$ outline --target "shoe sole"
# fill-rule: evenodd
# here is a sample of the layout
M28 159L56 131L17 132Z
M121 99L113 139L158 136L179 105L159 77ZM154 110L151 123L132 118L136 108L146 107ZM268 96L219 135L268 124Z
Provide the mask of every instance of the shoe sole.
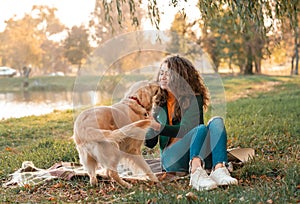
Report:
M205 191L212 190L218 188L217 184L216 186L208 187L199 188L199 189L196 188L191 185L190 186L194 189L195 189L199 191Z
M238 185L238 183L232 182L233 183L220 184L216 184L219 186L225 186L234 185Z

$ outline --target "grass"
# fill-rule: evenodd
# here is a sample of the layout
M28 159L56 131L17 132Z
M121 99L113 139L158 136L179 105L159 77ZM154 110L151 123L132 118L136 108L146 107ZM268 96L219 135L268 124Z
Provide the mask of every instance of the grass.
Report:
M37 186L31 186L12 188L0 188L0 201L9 203L14 202L38 202L73 203L77 202L96 203L110 202L115 203L299 203L300 179L300 119L300 77L241 76L237 77L223 77L228 102L227 107L226 124L228 135L228 147L252 147L257 151L254 159L240 168L234 170L233 174L239 181L239 185L221 188L211 191L199 192L188 187L189 178L183 178L172 182L166 181L156 184L140 181L135 182L133 189L124 189L114 183L106 181L99 181L99 187L90 187L86 177L76 178L70 181L60 180L53 180ZM57 111L52 114L5 120L0 122L0 177L3 182L8 181L8 174L18 169L24 160L31 160L38 168L48 168L58 161L69 161L78 162L78 156L74 143L68 138L72 135L73 115L72 111ZM144 152L152 152L145 148Z

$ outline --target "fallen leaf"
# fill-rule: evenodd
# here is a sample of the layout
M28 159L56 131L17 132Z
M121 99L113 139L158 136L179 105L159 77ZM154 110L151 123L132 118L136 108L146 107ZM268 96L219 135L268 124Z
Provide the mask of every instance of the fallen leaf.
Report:
M178 200L182 199L184 197L181 195L177 195L176 199L177 197L177 201Z
M31 188L30 184L24 184L24 188L27 189L31 189Z
M156 198L152 198L152 199L147 200L147 204L152 204L157 203L157 199Z
M266 175L262 175L261 174L260 179L266 179L268 177Z
M9 152L16 153L17 155L18 151L15 149L10 147L6 147L5 150Z
M194 193L190 192L189 192L184 196L186 196L188 200L192 200L196 201L198 198Z
M167 176L167 173L164 173L164 175L163 173L159 179L159 181L160 181L164 180Z
M59 188L63 187L63 184L62 183L59 183L55 184L51 187L54 188Z
M53 197L49 197L48 200L50 201L54 201L56 199Z

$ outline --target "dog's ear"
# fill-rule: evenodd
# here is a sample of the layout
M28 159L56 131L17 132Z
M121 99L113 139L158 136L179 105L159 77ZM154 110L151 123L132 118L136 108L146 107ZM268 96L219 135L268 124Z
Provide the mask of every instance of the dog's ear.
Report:
M159 91L160 87L158 82L156 81L150 81L149 84L149 86L152 91L151 91L154 97L155 94L156 96Z
M150 100L150 94L149 90L147 90L146 86L141 87L136 93L136 96L144 107L146 107L148 104Z

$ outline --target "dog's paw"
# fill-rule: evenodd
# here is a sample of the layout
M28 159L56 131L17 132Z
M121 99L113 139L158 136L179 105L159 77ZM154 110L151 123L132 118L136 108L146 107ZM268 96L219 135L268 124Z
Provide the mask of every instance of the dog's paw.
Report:
M93 186L97 186L98 185L98 181L96 177L91 177L90 180L90 184Z
M133 185L129 183L128 182L123 180L122 178L121 180L117 182L121 187L130 189L131 187L132 189Z
M159 180L156 175L152 174L148 174L147 177L148 175L148 180L158 183L156 182L159 182Z
M125 187L129 189L133 187L133 185L127 182L126 183Z

